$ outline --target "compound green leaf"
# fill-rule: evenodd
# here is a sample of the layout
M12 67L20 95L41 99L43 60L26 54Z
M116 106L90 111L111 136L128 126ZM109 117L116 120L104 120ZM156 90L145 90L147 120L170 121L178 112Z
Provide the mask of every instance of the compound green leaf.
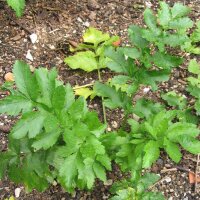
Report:
M165 198L162 193L156 192L146 192L142 195L141 200L165 200Z
M18 96L10 95L12 96L8 96L5 98L0 100L0 113L6 113L10 115L17 115L22 111L23 113L31 110L32 104L30 100L23 96Z
M105 154L103 155L97 155L96 160L100 162L107 170L111 170L112 166L111 168L111 159L107 156L109 155Z
M85 87L86 88L74 88L75 94L75 95L82 96L86 99L89 97L94 98L95 94L95 92L94 91L90 89Z
M79 69L79 68L85 71L90 72L98 69L98 65L96 59L96 55L91 51L86 51L84 52L79 52L72 56L65 58L64 62L69 65L70 68L75 69Z
M165 137L164 144L165 147L164 147L169 156L174 162L178 163L181 159L182 155L180 151L180 149L178 145L172 142L166 138Z
M37 102L40 102L50 107L51 107L51 99L53 92L53 91L55 87L55 81L57 77L57 73L55 69L52 70L48 72L48 70L44 68L40 68L35 70L35 73L38 85L41 92L41 96L38 100L37 98Z
M88 28L90 29L87 29L83 36L83 38L84 42L89 43L90 43L94 44L95 48L99 43L106 41L110 39L110 38L109 34L105 33L105 34L98 30L92 27Z
M165 2L160 2L160 6L161 8L158 12L158 16L159 24L163 26L164 28L168 26L168 22L169 23L171 19L171 15L169 5Z
M40 133L44 123L44 120L46 116L39 112L35 112L31 111L33 112L29 112L23 115L22 117L17 123L12 130L12 137L16 139L19 139L24 137L28 134L29 139L30 138L33 138Z
M162 41L163 43L172 47L175 47L183 45L189 40L189 38L183 34L179 35L180 34L168 34L170 35L165 35L167 36L163 37Z
M59 181L63 187L65 187L68 192L72 192L74 191L75 183L74 181L76 176L77 176L77 166L76 168L77 160L77 155L75 154L73 154L66 158L63 164L59 170Z
M170 69L170 68L179 66L181 63L182 65L183 59L179 57L173 56L172 55L159 52L156 52L153 56L153 61L155 65L163 69Z
M132 44L136 46L136 47L143 48L148 47L146 46L150 43L147 40L142 37L142 33L143 29L138 26L134 25L131 25L128 30L130 41L131 39Z
M160 153L159 146L157 141L150 140L145 146L144 149L145 155L144 153L143 162L143 168L147 168L152 166L151 165L159 158Z
M198 116L199 115L200 115L200 99L196 101L195 104L195 108Z
M155 114L159 112L164 108L161 104L152 102L153 101L148 100L144 98L140 99L136 102L136 104L133 109L133 112L137 115L142 118L146 118L147 119L154 114Z
M196 75L200 74L200 66L195 59L192 59L189 64L188 69L188 71L194 74L198 74Z
M14 10L15 10L16 14L18 17L22 16L25 6L25 0L7 0L8 5Z
M178 94L177 95L175 91L170 91L172 92L169 92L165 94L163 94L161 95L162 99L165 99L163 100L167 101L168 105L178 107L180 109L182 109L186 107L187 102L185 97Z
M200 152L200 141L189 136L189 135L187 136L181 137L180 136L179 141L182 147L188 151L193 154L199 154Z
M169 78L170 71L167 69L160 70L156 71L157 70L152 70L148 71L144 70L141 69L141 71L140 69L136 75L135 74L136 78L141 83L139 84L149 85L151 86L153 91L157 90L157 84L160 82L167 81Z
M93 164L93 169L97 178L98 178L104 182L106 181L106 173L104 167L100 164L96 162Z
M171 21L170 21L169 25L169 29L174 29L178 31L179 33L183 33L188 29L193 27L193 22L190 18L186 17L182 18L175 19Z
M200 21L197 21L196 25L196 29L194 31L191 36L192 42L199 42L200 40Z
M152 185L157 182L160 178L161 177L157 175L152 173L146 173L146 174L141 177L141 178L138 182L137 187L138 193L144 193L146 189L147 189Z
M194 138L198 136L200 131L196 126L196 125L190 123L178 122L173 124L169 127L169 128L166 134L169 139L170 140L174 142L178 142L180 137L182 136L186 137L184 136L189 136Z
M65 101L66 105L65 103L65 108L68 109L75 101L75 97L73 89L69 83L67 84L66 84L65 88L66 92Z
M17 60L14 65L13 73L14 73L15 80L17 87L21 93L22 93L27 97L33 100L36 100L38 96L39 92L39 90L35 75L31 74L30 68L29 65L22 61L19 61Z
M185 16L189 14L191 10L188 6L185 6L181 3L175 3L172 9L171 8L172 17L175 18L179 18Z
M156 18L153 13L151 9L147 8L144 12L144 20L146 24L151 30L157 34L161 33L160 32L160 31L157 26L157 23Z
M51 147L57 142L58 138L60 135L60 130L59 128L55 130L53 130L50 132L42 133L37 137L35 142L33 142L32 147L36 149L35 150L43 149L46 150Z
M108 98L106 99L105 100L105 105L110 108L116 108L118 107L125 108L127 103L130 103L128 98L125 94L120 91L116 91L115 88L109 86L101 83L100 82L96 82L94 86L94 90L97 95L100 96Z
M56 87L52 96L52 105L54 110L58 110L59 113L62 109L63 109L66 104L65 99L66 101L66 90L64 86L62 85L57 87Z
M130 47L125 47L123 48L124 50L124 55L129 57L133 59L136 59L140 57L141 56L141 52L139 51L138 50L138 49Z
M7 169L7 167L9 163L9 161L12 156L12 152L0 152L0 164L1 162L0 169L0 179L1 181L4 177Z
M105 52L105 56L106 56L111 59L113 60L109 62L108 61L107 67L111 69L112 71L120 73L126 73L126 74L128 73L128 69L127 62L124 55L124 51L123 48L117 48L116 52L115 49L111 47L109 48L107 48Z

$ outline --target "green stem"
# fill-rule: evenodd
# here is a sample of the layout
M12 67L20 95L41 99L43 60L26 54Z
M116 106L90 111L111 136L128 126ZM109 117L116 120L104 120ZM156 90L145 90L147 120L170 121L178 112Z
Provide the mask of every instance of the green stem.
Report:
M125 115L123 119L122 125L122 129L125 130L127 122L128 116L130 114L126 113L125 114Z
M107 123L106 115L106 111L104 101L104 97L101 97L102 101L102 107L103 113L104 123ZM99 66L97 70L98 72L98 78L101 83L102 81L100 71Z

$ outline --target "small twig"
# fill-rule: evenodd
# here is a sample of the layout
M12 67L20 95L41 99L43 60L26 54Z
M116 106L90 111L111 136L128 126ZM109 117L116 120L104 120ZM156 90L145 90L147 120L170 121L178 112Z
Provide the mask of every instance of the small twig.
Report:
M72 88L74 89L78 89L92 86L95 84L91 83L89 84L84 85L80 86L76 86Z
M161 173L164 173L173 171L177 171L177 168L172 168L168 169L165 169L161 170Z
M171 172L179 170L182 171L189 172L190 170L183 167L177 166L173 168L165 169L161 170L161 173L164 173Z
M197 187L198 183L197 181L198 177L197 179L198 176L200 164L200 154L197 155L197 160L195 174L195 187L194 191L196 192L197 191Z
M50 11L58 11L63 12L63 10L59 8L55 8L46 6L41 7L44 9L46 9Z

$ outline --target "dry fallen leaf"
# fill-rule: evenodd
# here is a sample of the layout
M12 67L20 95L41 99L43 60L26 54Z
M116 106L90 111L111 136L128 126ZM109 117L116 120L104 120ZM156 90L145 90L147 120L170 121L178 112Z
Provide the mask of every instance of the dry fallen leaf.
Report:
M195 182L196 181L198 183L200 183L200 178L198 175L197 179L198 180L196 180L195 173L193 172L189 172L189 182L190 184L194 184Z
M121 41L120 39L112 43L114 47L118 47L120 45Z
M5 74L4 79L9 82L13 82L14 81L14 77L13 73L9 72Z

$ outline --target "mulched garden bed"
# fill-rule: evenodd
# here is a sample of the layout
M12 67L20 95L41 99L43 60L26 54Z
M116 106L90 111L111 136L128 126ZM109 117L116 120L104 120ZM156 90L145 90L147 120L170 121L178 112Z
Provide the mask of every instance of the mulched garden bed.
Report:
M146 6L150 6L155 10L158 5L158 1L116 0L47 0L29 0L26 4L26 10L22 18L16 18L12 10L7 6L5 2L0 1L0 86L4 81L4 75L8 72L12 72L12 66L17 59L21 59L26 61L33 67L43 66L49 68L56 66L59 71L60 79L73 85L82 85L90 83L97 79L97 72L87 73L77 70L75 71L68 68L63 62L64 58L70 54L69 49L69 41L79 42L83 32L87 27L92 26L114 35L119 35L123 43L127 43L127 29L130 24L143 24L143 12ZM161 175L161 180L152 189L160 191L170 200L191 200L200 199L200 193L194 191L194 186L189 183L188 176L188 170L195 171L197 157L185 152L182 161L177 165L170 160L164 152L157 162L151 169L151 171ZM110 186L115 180L119 180L123 176L120 172L117 166L113 165L113 171L107 174L108 180L106 185L99 181L96 182L93 191L77 191L72 196L67 193L56 183L46 191L42 193L36 191L26 194L22 185L16 185L8 180L0 181L0 199L4 199L14 195L15 189L20 188L21 192L18 199L27 200L68 200L72 199L81 200L98 200L109 199L110 195L109 190ZM169 91L173 88L183 94L188 95L185 91L185 81L187 76L186 69L187 63L185 63L178 69L174 70L169 82L161 84L157 93L148 93L152 98L156 98L161 91ZM0 115L0 150L5 150L7 147L7 134L16 120L5 115ZM109 130L113 130L119 127L121 122L120 114L120 110L111 111L107 110L107 117L109 124ZM193 9L190 17L195 20L200 19L200 0L185 0L184 3ZM97 110L101 114L101 101L95 100L90 103L89 108ZM36 33L39 39L38 43L32 44L29 38L30 33ZM107 70L102 70L102 77L106 80L113 75ZM33 61L27 60L26 57L28 50L33 57ZM0 98L3 98L7 93L0 91ZM179 1L171 0L166 2L172 4ZM195 56L198 61L200 61L200 56ZM189 54L185 56L189 59Z

